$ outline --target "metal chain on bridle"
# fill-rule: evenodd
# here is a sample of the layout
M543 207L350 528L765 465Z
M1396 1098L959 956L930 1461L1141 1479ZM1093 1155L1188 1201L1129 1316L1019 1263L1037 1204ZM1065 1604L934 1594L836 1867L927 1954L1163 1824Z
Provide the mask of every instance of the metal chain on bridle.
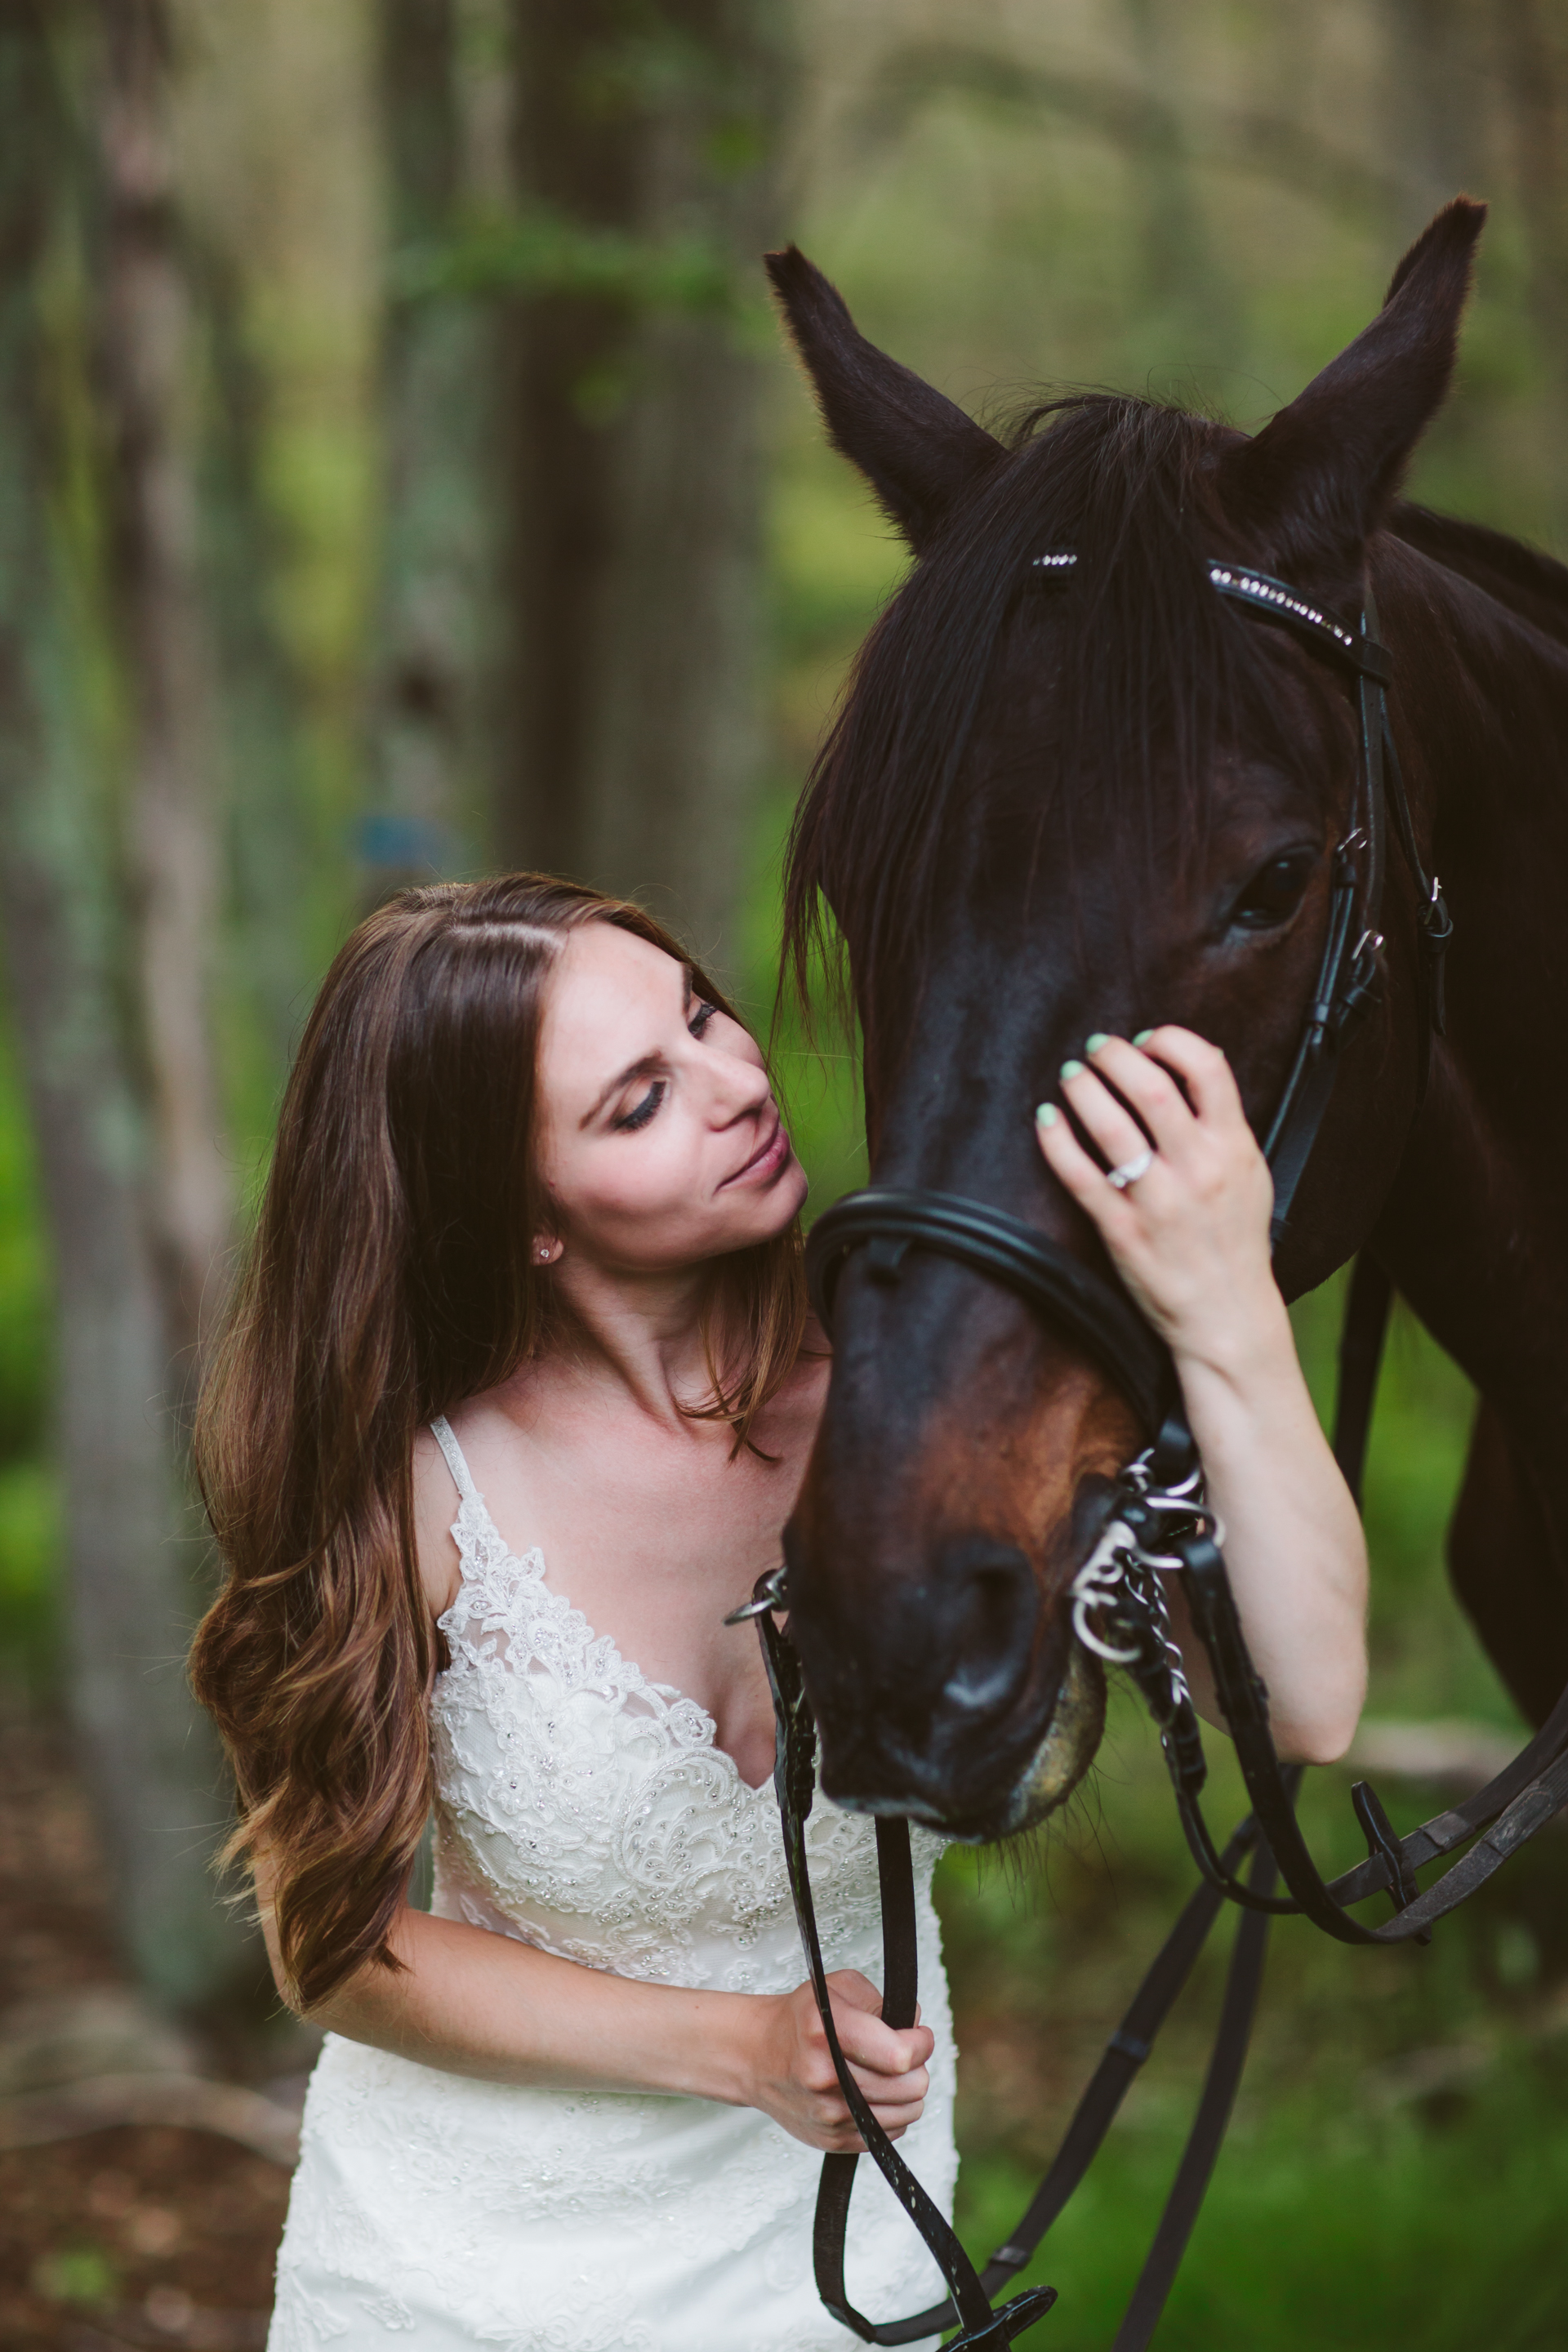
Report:
M874 1281L895 1284L910 1249L942 1255L1010 1287L1115 1379L1155 1441L1121 1474L1100 1538L1069 1589L1075 1632L1089 1649L1133 1677L1156 1724L1182 1822L1201 1880L1108 2045L1039 2189L1008 2240L979 2271L869 2111L837 2044L813 1907L804 1839L816 1784L816 1730L796 1654L773 1613L788 1608L787 1566L770 1571L730 1622L757 1619L776 1713L775 1780L789 1875L810 1979L844 2097L868 2149L931 2252L950 2288L948 2301L899 2321L871 2322L849 2304L843 2276L855 2157L825 2158L815 2231L816 2282L826 2307L863 2341L895 2347L960 2327L949 2352L1005 2347L1046 2314L1056 2291L1037 2286L994 2304L1031 2257L1087 2169L1226 1900L1242 1907L1208 2074L1167 2204L1112 2350L1143 2352L1157 2325L1218 2154L1245 2058L1271 1916L1301 1913L1338 1940L1367 1944L1420 1940L1568 1802L1568 1691L1533 1739L1486 1789L1400 1838L1366 1782L1351 1791L1368 1859L1331 1882L1321 1879L1295 1819L1300 1769L1281 1764L1269 1734L1268 1695L1248 1654L1169 1353L1121 1289L1024 1223L982 1202L935 1192L870 1189L840 1200L816 1223L806 1251L814 1306L829 1330L838 1275L855 1252ZM1444 1031L1443 959L1454 929L1438 883L1421 859L1386 709L1390 669L1370 592L1355 630L1283 582L1236 563L1209 562L1211 588L1260 617L1284 625L1350 675L1359 726L1358 770L1350 825L1334 852L1324 950L1295 1056L1264 1143L1275 1181L1273 1240L1277 1248L1331 1098L1341 1054L1379 992L1386 837L1391 824L1415 887L1425 975L1418 1087L1425 1094L1433 1032ZM1206 1771L1201 1732L1172 1631L1162 1578L1183 1574L1191 1624L1205 1648L1254 1810L1221 1849L1200 1806ZM1392 1292L1385 1275L1364 1255L1356 1265L1342 1342L1334 1452L1356 1499ZM907 1822L876 1821L884 1945L883 2018L899 2028L914 2022L917 1983L914 1894ZM1392 1898L1394 1916L1373 1927L1351 1910L1381 1891ZM1077 555L1059 551L1036 560L1043 578L1070 576ZM1416 1872L1463 1847L1468 1850L1423 1892Z

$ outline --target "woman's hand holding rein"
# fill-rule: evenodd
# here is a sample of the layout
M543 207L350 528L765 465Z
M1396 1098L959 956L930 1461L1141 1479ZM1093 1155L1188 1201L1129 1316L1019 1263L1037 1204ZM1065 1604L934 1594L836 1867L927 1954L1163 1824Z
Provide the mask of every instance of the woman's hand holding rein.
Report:
M792 1995L759 2000L754 2095L747 2103L759 2106L793 2137L827 2153L863 2153L863 2145L843 2098L811 1986L804 1982ZM934 2035L920 2023L899 2032L881 2022L881 1997L862 1973L836 1971L827 1979L836 2031L852 2075L883 2129L895 2139L919 2119L929 2085L926 2063L934 2047Z

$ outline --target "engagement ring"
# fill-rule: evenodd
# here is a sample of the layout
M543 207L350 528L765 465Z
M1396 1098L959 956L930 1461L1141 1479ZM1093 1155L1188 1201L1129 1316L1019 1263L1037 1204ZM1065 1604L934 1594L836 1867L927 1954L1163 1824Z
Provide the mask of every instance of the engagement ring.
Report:
M1107 1181L1115 1190L1124 1191L1147 1173L1152 1163L1154 1155L1152 1150L1146 1149L1132 1159L1108 1171Z

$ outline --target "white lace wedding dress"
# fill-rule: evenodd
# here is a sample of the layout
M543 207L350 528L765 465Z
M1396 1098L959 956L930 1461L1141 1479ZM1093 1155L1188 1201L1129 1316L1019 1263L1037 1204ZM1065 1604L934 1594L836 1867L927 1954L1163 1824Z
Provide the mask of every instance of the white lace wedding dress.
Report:
M759 2112L679 2096L516 2088L474 2081L330 2035L312 2078L280 2256L269 2352L359 2351L405 2339L423 2352L485 2345L514 2352L820 2352L858 2342L822 2309L812 2281L811 2226L820 2158ZM785 1992L804 1977L771 1782L753 1790L716 1744L714 1721L690 1699L649 1682L550 1586L540 1553L510 1553L444 1421L434 1427L458 1487L462 1587L442 1622L452 1658L432 1697L437 1777L435 1911L597 1969L646 1981L742 1992ZM806 1831L826 1964L881 1978L873 1824L818 1800ZM861 2162L851 2212L847 2284L858 2309L889 2319L939 2299L942 2280L871 2163ZM938 1841L915 1833L922 2011L937 2038L924 2116L900 2147L943 2209L950 2209L956 2166L952 2130L954 2052L930 1883Z

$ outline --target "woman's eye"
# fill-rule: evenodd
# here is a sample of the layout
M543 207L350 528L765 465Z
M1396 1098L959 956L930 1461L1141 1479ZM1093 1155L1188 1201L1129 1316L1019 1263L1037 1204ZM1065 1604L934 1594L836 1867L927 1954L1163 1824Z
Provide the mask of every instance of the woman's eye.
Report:
M656 1114L667 1091L664 1080L657 1080L649 1087L647 1094L633 1110L616 1119L613 1124L617 1131L634 1131L647 1125Z
M689 1034L700 1038L717 1013L718 1006L704 1001L700 1003L693 1011L688 1024Z
M1289 919L1300 905L1315 862L1315 853L1302 848L1279 856L1261 866L1247 883L1232 908L1230 922L1250 929L1278 926Z

